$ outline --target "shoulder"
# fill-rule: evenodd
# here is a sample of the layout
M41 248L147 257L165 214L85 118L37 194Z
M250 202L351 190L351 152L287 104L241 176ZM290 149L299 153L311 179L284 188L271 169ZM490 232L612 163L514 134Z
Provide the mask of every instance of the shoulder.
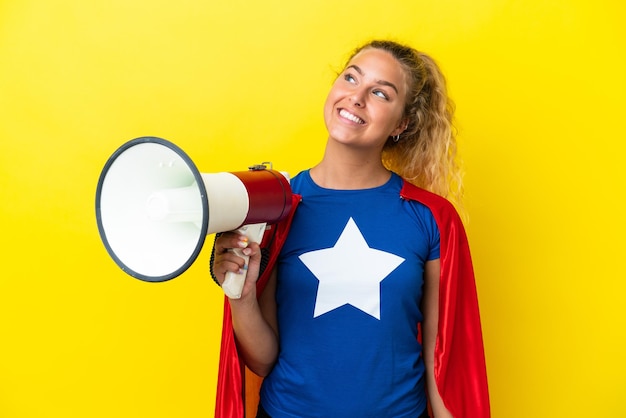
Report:
M298 173L290 179L290 185L294 193L301 193L302 188L307 187L310 178L308 170L303 170Z
M401 198L419 202L429 208L437 220L441 227L441 222L461 222L460 218L455 208L448 200L441 196L414 185L403 178L403 184L400 193Z

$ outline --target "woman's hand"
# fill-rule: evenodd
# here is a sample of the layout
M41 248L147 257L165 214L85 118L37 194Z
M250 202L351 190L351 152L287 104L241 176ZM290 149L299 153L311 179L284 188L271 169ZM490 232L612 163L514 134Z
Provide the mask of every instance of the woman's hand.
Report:
M212 271L219 284L223 285L226 278L226 273L231 272L237 274L244 274L245 280L241 294L241 298L247 298L251 293L256 297L256 283L258 279L259 273L261 254L260 248L257 243L249 241L248 237L235 231L221 233L216 239L214 245L214 255ZM245 258L237 254L235 254L240 251L242 255L249 256L247 263Z

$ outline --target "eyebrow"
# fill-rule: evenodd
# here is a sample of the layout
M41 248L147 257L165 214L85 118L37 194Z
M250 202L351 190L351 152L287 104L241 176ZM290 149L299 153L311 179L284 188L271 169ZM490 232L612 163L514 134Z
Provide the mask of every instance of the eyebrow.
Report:
M376 80L377 84L378 84L391 87L396 93L397 94L399 94L397 87L392 83L388 81L382 80ZM362 76L364 75L364 74L361 68L356 65L352 64L347 67L347 69L352 68Z

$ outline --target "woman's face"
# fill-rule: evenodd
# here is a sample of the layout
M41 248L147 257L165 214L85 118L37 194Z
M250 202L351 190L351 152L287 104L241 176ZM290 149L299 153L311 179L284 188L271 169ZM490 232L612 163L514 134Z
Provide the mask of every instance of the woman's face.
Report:
M370 48L361 51L349 62L346 68L335 81L327 97L324 108L324 118L330 138L347 145L374 148L381 150L388 138L401 133L406 127L406 121L402 119L407 91L406 74L398 61L389 53L379 49Z

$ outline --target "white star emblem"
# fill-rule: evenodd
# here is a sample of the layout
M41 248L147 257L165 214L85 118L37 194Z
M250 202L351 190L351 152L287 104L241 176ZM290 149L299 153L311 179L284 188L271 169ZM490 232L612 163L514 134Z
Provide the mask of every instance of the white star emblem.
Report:
M314 316L314 318L344 305L348 304L380 320L380 282L404 261L403 258L387 252L370 248L353 219L351 217L334 247L304 253L299 258L316 277L319 281Z

